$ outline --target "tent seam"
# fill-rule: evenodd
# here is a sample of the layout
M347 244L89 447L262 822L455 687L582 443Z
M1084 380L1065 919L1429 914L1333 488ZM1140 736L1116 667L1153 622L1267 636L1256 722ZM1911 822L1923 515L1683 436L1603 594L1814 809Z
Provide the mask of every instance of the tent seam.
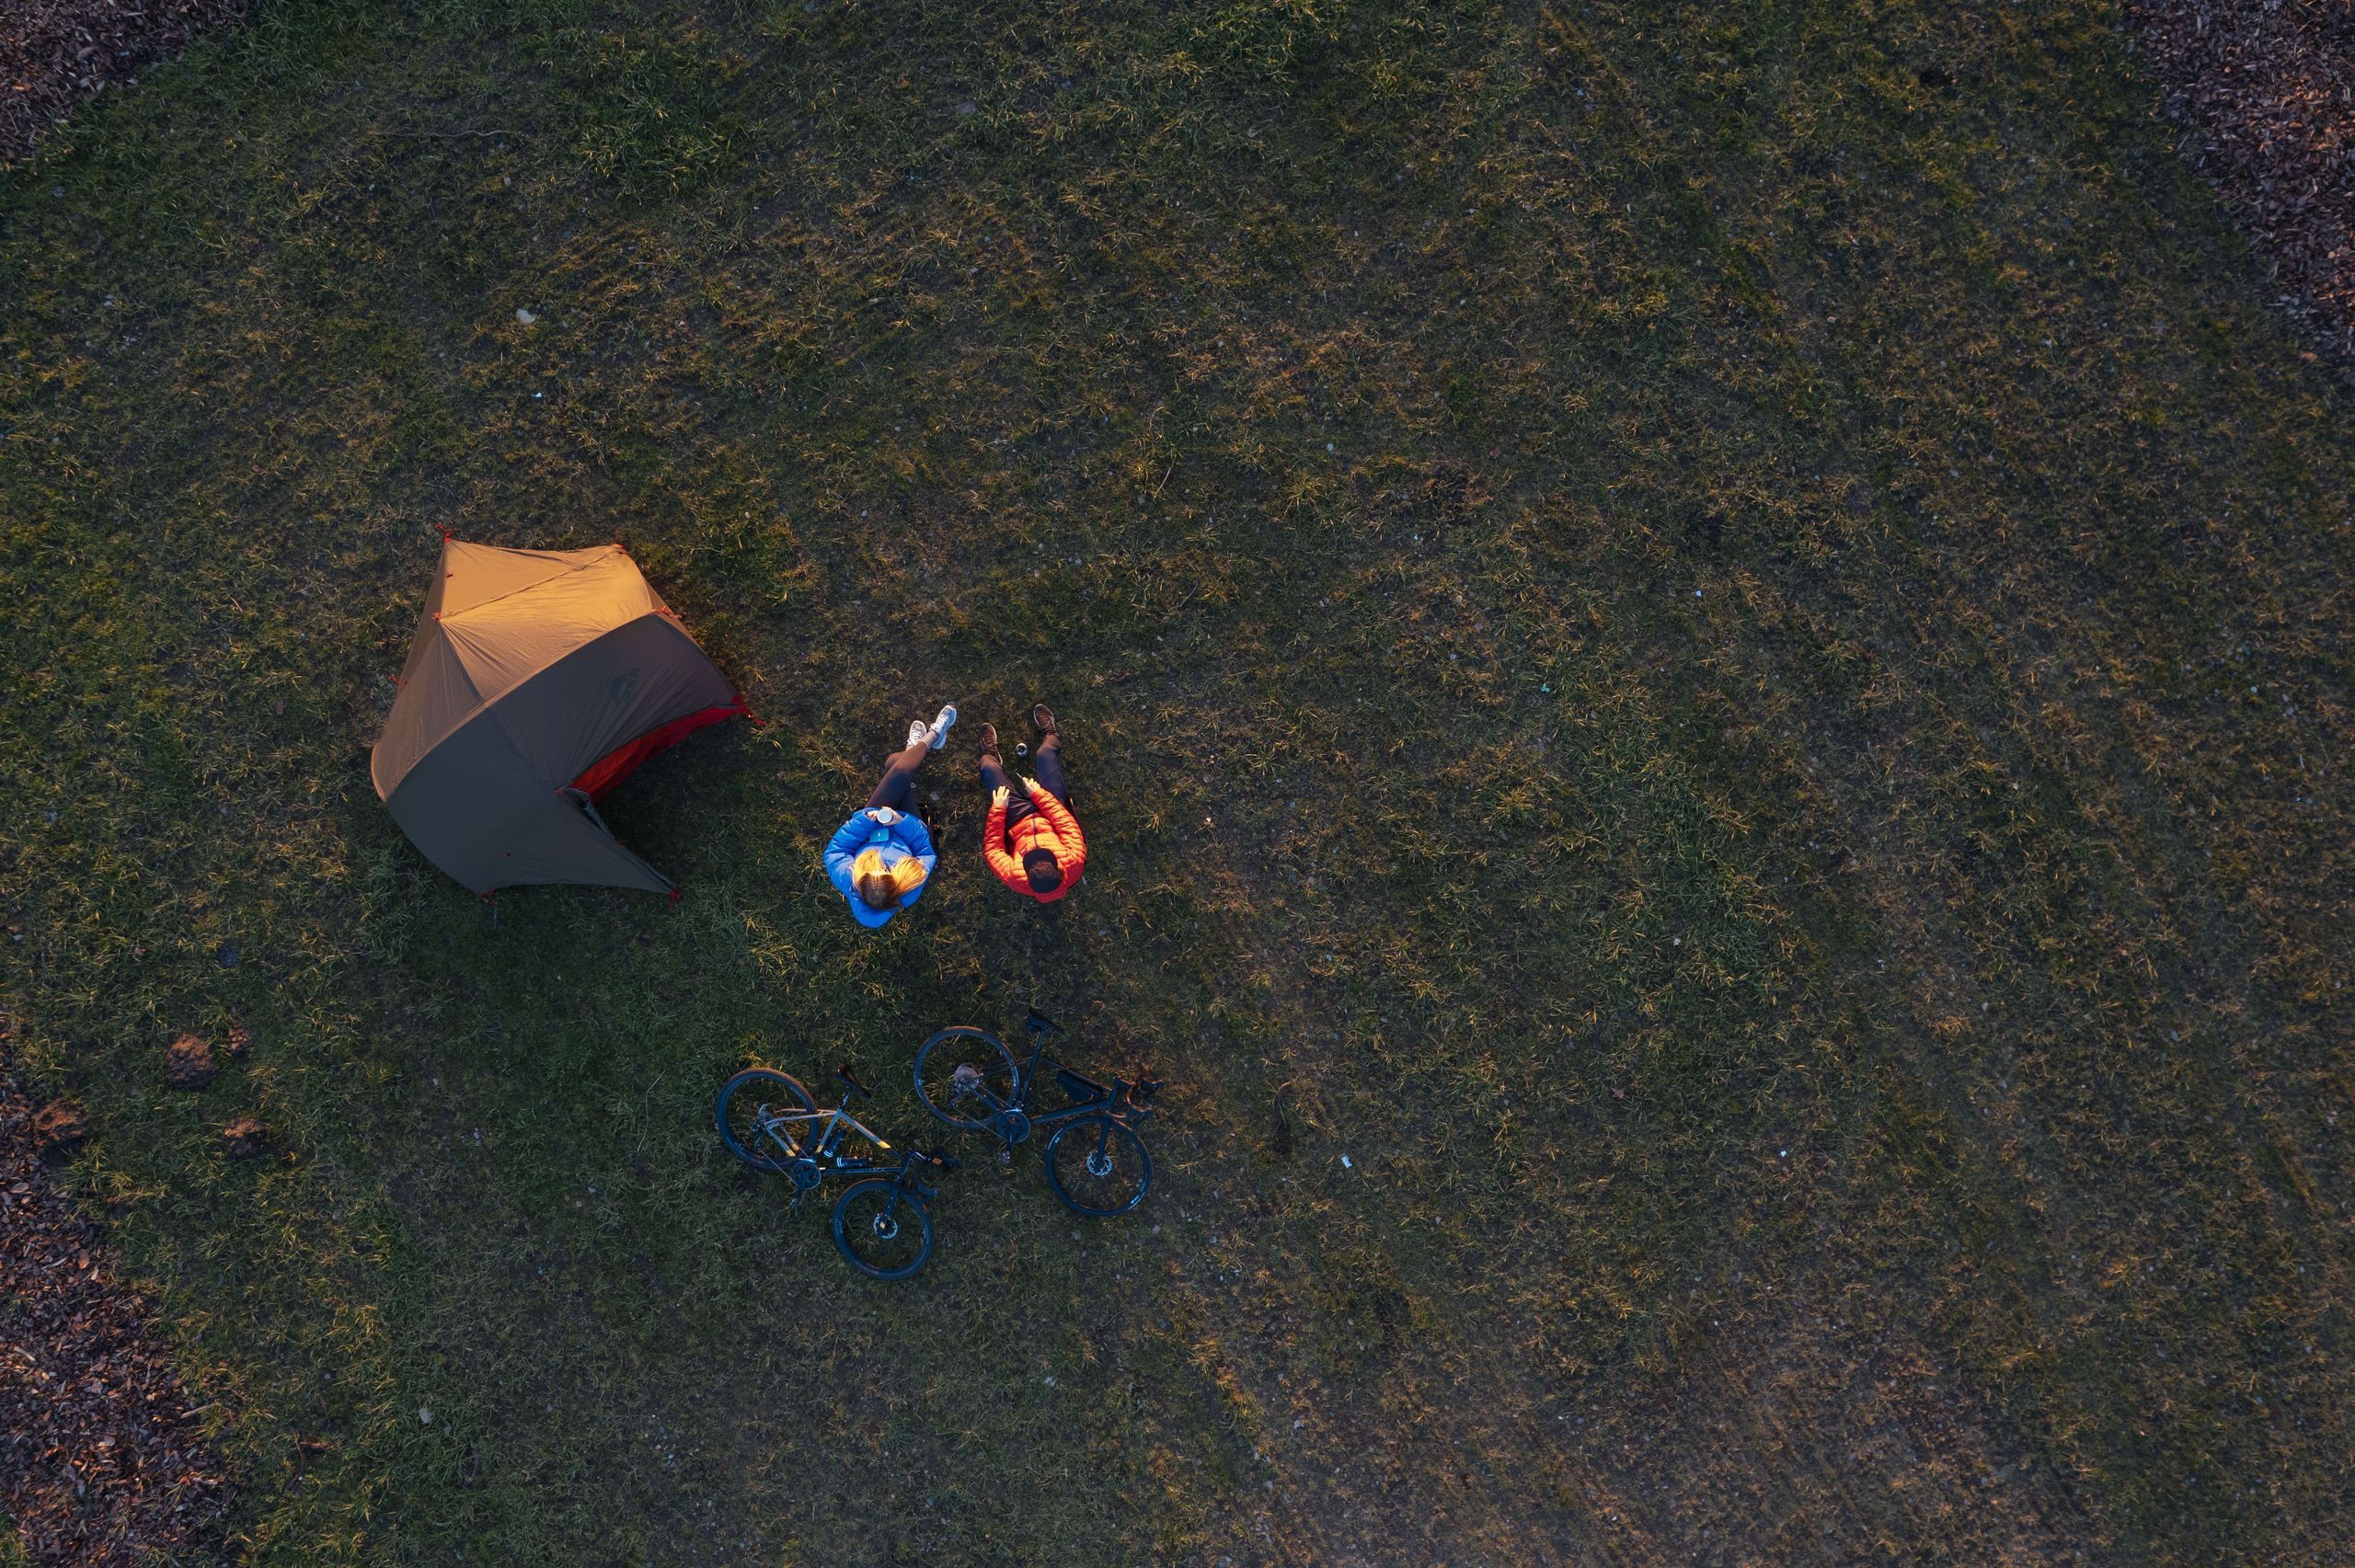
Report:
M529 685L531 681L595 644L649 619L663 623L718 671L725 681L726 674L669 611L649 611L622 623L573 647L557 660L534 672L534 676L507 688L492 698L479 699L473 707L418 751L415 758L391 789L380 792L380 799L389 804L392 794L401 786L418 764L465 727L488 711L500 722L500 732L520 755L525 755L512 730L493 711L511 695ZM728 682L731 696L741 699L732 681Z
M551 573L547 576L469 605L464 610L437 613L435 619L443 620L457 616L470 615L477 610L520 593L531 591L546 585L558 577L584 570L602 564L615 554L627 555L619 545L603 546L603 553L594 559L574 563ZM653 593L649 582L649 592Z

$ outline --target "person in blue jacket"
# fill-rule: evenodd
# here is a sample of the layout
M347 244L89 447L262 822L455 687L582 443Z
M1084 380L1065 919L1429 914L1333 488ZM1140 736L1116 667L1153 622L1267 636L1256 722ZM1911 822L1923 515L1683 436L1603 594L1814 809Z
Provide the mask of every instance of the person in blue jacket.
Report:
M958 715L954 704L947 704L930 725L919 719L911 725L906 748L889 758L883 775L866 806L852 816L832 838L823 857L828 876L862 925L876 929L917 901L936 864L936 854L925 825L915 815L914 778L925 758L942 747Z

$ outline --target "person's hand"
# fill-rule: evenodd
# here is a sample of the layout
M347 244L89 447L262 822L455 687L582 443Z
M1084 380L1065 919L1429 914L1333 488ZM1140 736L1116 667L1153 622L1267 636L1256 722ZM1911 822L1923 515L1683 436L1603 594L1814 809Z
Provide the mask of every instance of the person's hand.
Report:
M991 804L994 808L1003 808L1008 804L1010 790L1006 785L1000 785L992 792Z
M890 827L901 820L902 814L890 807L876 807L869 810L868 814L873 820L884 827Z
M1009 777L1008 785L1012 793L1018 794L1027 799L1029 794L1028 782L1018 774Z
M1043 787L1039 783L1036 779L1026 775L1020 779L1025 788L1026 797Z

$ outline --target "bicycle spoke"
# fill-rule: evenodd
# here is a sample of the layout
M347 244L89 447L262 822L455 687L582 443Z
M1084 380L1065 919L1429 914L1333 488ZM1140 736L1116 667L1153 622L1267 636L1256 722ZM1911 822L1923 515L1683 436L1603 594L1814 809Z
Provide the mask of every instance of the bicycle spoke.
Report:
M1151 1180L1151 1160L1141 1139L1131 1128L1109 1116L1094 1116L1065 1124L1050 1142L1047 1153L1047 1175L1059 1196L1077 1213L1100 1218L1127 1213L1140 1203Z
M805 1090L790 1076L768 1069L750 1069L734 1076L722 1088L715 1104L714 1119L724 1144L734 1158L761 1170L779 1171L805 1150L814 1126L808 1118L814 1108Z
M970 1129L984 1127L1013 1099L1015 1069L1012 1058L995 1038L978 1029L959 1027L938 1032L919 1049L915 1068L915 1085L926 1108L936 1118L950 1126Z
M927 1258L933 1243L932 1221L922 1201L884 1178L860 1181L845 1191L833 1210L833 1226L835 1242L844 1257L861 1271L883 1278L900 1278L913 1273Z

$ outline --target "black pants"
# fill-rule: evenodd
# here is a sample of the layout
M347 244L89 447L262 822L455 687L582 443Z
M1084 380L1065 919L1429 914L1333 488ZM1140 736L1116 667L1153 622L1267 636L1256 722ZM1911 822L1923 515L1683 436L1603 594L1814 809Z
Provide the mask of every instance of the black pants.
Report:
M913 783L916 774L932 750L927 742L920 741L888 758L884 773L866 805L866 808L890 807L907 815L916 815L916 799Z
M1067 807L1071 805L1060 755L1060 735L1049 735L1030 758L1039 784ZM997 754L983 752L981 762L982 782L987 792L1008 786L1009 779ZM1005 824L1009 828L1035 812L1035 807L1019 794L1010 794Z

